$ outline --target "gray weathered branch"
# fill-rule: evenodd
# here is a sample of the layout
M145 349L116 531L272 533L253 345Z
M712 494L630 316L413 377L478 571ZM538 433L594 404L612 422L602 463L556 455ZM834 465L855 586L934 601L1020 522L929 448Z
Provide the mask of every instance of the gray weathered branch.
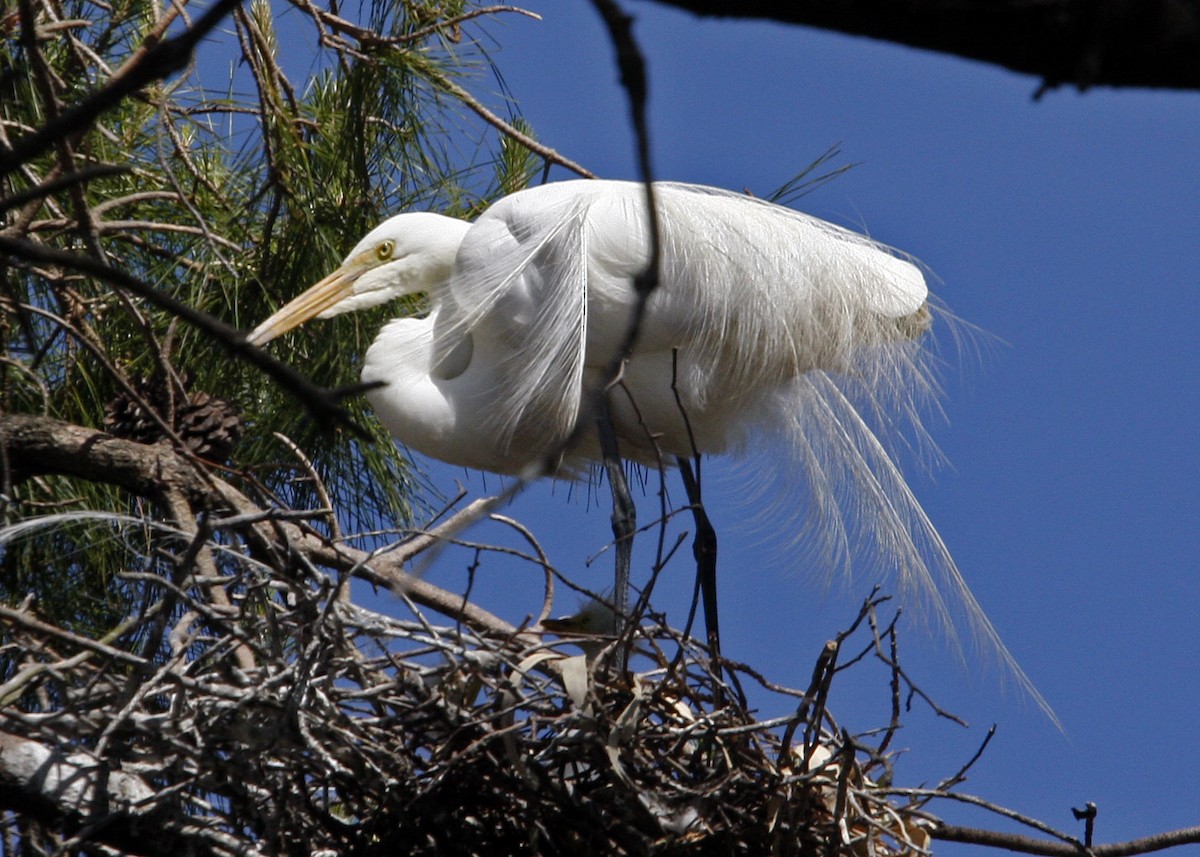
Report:
M249 843L216 830L156 817L156 790L145 781L83 751L67 751L0 730L0 803L65 832L88 830L89 839L128 853L166 855L246 855L261 853Z

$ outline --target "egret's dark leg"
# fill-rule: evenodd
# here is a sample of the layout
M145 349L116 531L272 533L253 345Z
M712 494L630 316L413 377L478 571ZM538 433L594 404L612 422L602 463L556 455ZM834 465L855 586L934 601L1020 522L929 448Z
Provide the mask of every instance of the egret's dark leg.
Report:
M615 540L616 564L613 603L622 631L627 617L628 599L633 539L636 529L636 508L631 496L619 452L616 434L612 423L607 394L597 395L596 415L598 434L603 460L613 499L612 526ZM624 656L620 655L618 660L619 666L624 667Z
M699 483L690 460L680 456L677 461L696 525L696 532L693 544L693 550L697 565L697 585L700 593L706 627L707 639L711 655L718 660L720 656L720 648L717 594L717 538L702 502Z

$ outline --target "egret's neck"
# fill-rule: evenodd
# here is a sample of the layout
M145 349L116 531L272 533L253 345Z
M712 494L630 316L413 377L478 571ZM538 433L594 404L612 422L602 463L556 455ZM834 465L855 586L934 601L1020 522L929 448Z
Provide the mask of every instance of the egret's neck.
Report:
M424 217L438 217L438 226L434 233L426 237L419 252L413 254L413 268L409 285L409 293L428 291L433 301L440 301L453 272L459 248L471 226L469 222L449 217L425 214Z
M398 441L441 462L510 473L514 465L506 459L486 421L479 416L493 410L496 384L486 361L481 365L471 359L473 350L469 336L456 347L448 347L446 356L439 356L435 331L439 310L436 306L428 317L395 319L387 324L366 353L361 377L364 383L382 383L366 395L376 415Z

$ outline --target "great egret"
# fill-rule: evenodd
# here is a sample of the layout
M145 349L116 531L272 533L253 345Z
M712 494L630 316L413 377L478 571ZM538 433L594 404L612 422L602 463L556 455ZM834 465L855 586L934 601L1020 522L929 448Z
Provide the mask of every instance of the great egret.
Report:
M794 472L772 463L773 473L795 493L789 478L796 471L806 483L805 529L829 568L848 567L851 554L873 553L877 566L896 573L902 594L919 594L945 620L947 597L963 606L977 632L1040 701L968 589L945 546L893 462L888 441L905 423L921 435L918 410L936 390L922 336L930 325L927 287L920 268L872 240L807 215L745 195L694 185L658 182L654 187L660 227L659 285L647 301L639 337L610 400L612 423L623 457L651 466L671 456L742 451L771 439L788 452ZM324 318L424 291L430 305L426 317L391 320L366 352L361 380L385 384L366 394L378 416L400 442L444 462L506 474L525 474L551 454L559 454L558 475L573 475L600 457L591 395L623 340L635 298L632 282L650 258L644 186L632 182L580 180L543 185L503 197L471 223L431 213L398 214L365 235L335 271L257 326L248 341L262 345L314 316Z
M361 240L338 269L256 327L248 341L261 346L307 320L375 306L408 294L429 293L429 315L389 321L366 354L361 379L387 385L367 394L376 414L401 442L443 462L505 474L520 474L559 446L578 424L591 425L587 392L603 380L600 375L621 343L634 300L631 280L646 264L648 253L643 189L633 182L571 181L531 188L500 199L472 224L432 213L404 213L389 219ZM879 400L910 400L911 382L925 377L920 350L910 344L928 325L926 282L917 268L859 235L760 199L698 186L659 183L656 188L662 226L663 255L660 287L649 301L639 340L621 380L629 395L615 397L613 421L624 457L650 466L665 457L741 450L761 432L805 417L795 398L810 369L871 374L858 380ZM561 467L572 472L600 458L595 432L589 431L566 453Z

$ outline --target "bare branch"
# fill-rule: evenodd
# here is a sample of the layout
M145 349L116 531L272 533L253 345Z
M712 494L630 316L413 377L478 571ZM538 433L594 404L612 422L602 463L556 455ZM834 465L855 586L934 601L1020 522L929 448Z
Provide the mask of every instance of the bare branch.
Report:
M1085 850L1081 843L1068 843L1047 841L1024 835L943 824L930 829L932 837L937 840L972 844L1015 852L1053 857L1079 857L1086 854L1095 857L1130 857L1184 845L1200 843L1200 827L1184 828L1124 842L1093 846Z
M68 832L87 831L88 840L128 853L162 855L246 855L259 853L258 849L227 834L200 825L155 817L155 788L137 776L133 776L84 751L69 752L6 732L0 732L0 804ZM146 837L147 830L154 830L154 837Z
M0 446L11 470L8 480L15 484L34 476L53 474L68 475L119 486L139 496L164 500L171 492L188 498L203 508L228 509L243 518L266 547L285 556L296 551L315 564L347 572L370 583L404 592L415 601L504 640L517 633L517 628L469 602L464 603L460 595L441 588L404 571L404 565L415 556L438 543L439 538L457 532L465 520L475 520L488 501L477 501L437 528L387 552L373 554L329 542L307 530L284 520L272 520L272 515L229 484L198 469L193 462L162 445L147 445L112 437L100 431L72 425L51 418L17 414L0 414Z
M595 178L594 173L516 128L489 109L463 88L447 77L430 70L429 75L436 81L438 85L457 98L489 124L544 159L547 163L561 166L585 178Z

